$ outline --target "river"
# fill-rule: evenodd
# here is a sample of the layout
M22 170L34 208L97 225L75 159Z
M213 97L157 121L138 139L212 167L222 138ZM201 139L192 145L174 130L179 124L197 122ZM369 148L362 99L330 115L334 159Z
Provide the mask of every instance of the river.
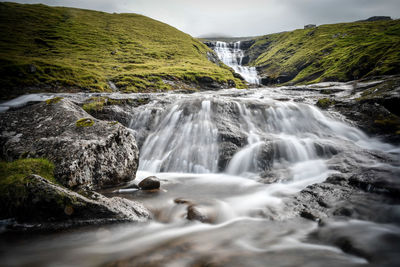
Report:
M246 90L228 89L215 92L200 92L191 94L169 93L143 94L105 94L115 98L147 98L149 102L132 109L129 125L135 135L140 148L140 164L136 182L152 174L161 179L161 190L153 192L114 188L104 191L107 196L119 196L140 201L152 212L153 220L148 223L87 227L57 233L35 234L4 234L0 245L2 265L8 266L269 266L394 266L399 263L400 211L398 204L387 202L381 203L378 194L358 190L332 183L332 189L322 192L327 195L334 192L346 208L354 207L353 214L345 216L322 211L318 217L310 219L299 215L298 205L310 205L309 209L313 213L312 199L305 201L297 196L306 189L317 195L321 193L314 185L329 185L323 183L327 178L341 176L345 178L371 171L384 172L389 179L396 180L399 176L399 148L368 136L336 112L319 110L314 104L319 95L319 84L306 87L261 88ZM23 97L10 103L17 106L27 100L43 100L55 95L43 94ZM349 97L351 89L348 84L323 85L323 87L341 89L342 97ZM94 95L88 94L60 94L79 102ZM337 204L334 197L335 203L325 203L328 208Z

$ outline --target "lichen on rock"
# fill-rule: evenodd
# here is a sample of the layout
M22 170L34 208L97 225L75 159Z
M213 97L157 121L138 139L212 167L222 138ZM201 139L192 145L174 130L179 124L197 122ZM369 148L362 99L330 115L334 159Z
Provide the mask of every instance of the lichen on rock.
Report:
M94 123L95 123L93 119L89 118L81 118L76 121L76 126L79 127L89 127L94 125Z
M3 148L0 155L2 159L9 161L15 160L27 155L33 158L44 157L53 162L55 166L54 175L58 182L67 187L75 189L86 187L97 189L120 184L134 179L138 164L139 153L134 136L131 131L120 124L116 124L111 127L108 121L103 121L93 118L72 101L65 99L61 99L57 102L50 105L45 102L28 106L12 111L1 113L0 118L2 122L0 126L0 143ZM78 122L87 127L76 127Z

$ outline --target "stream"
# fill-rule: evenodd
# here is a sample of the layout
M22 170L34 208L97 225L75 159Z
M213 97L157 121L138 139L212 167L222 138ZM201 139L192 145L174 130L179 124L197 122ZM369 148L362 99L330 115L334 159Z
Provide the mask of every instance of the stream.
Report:
M305 91L297 87L263 88L246 90L228 89L215 92L200 92L191 94L169 93L141 94L59 94L79 103L95 95L104 95L114 98L148 99L147 103L130 109L130 127L135 135L140 149L140 164L135 183L153 174L161 179L161 190L148 192L134 189L113 188L102 192L108 196L117 196L140 201L151 211L153 220L147 223L84 227L59 233L33 234L5 234L0 242L0 250L3 266L323 266L395 266L400 263L400 227L400 205L386 200L382 202L379 194L357 190L333 183L327 193L344 200L344 209L354 205L355 212L348 216L327 214L312 219L299 215L298 205L293 202L306 187L317 195L319 189L312 186L323 183L329 177L351 177L372 171L383 172L388 180L397 182L400 172L400 148L369 137L336 112L319 110L313 103L320 95L319 88L340 89L338 95L348 98L351 88L348 84L335 83L308 86ZM55 96L49 93L21 97L1 106L3 110L30 101L41 101ZM312 200L296 199L307 206Z

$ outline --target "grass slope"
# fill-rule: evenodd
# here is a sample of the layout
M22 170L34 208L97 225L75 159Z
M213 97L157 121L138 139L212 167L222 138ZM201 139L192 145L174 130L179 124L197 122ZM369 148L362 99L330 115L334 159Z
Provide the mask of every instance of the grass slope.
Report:
M198 78L206 76L221 83L226 83L230 80L234 81L237 87L244 87L242 81L234 77L230 69L224 65L219 66L207 60L207 52L212 52L209 48L194 38L168 25L141 15L133 14L112 14L87 10L39 5L23 5L12 3L0 3L0 88L2 95L20 94L28 88L38 88L57 91L75 88L77 90L87 89L93 91L111 91L109 81L113 82L121 90L127 92L135 92L174 89L174 82L190 83L195 84Z
M310 29L304 29L268 35L256 38L252 47L247 51L251 60L250 65L259 67L262 76L267 76L276 81L281 77L281 82L291 81L293 83L309 83L325 81L346 81L369 76L383 75L400 73L400 19L390 21L360 22L323 25Z

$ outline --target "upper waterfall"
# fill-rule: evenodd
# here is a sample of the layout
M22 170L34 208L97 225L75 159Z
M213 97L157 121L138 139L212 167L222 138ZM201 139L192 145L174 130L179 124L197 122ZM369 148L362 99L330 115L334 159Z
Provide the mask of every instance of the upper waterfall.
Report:
M232 43L228 43L220 41L217 41L214 50L218 56L221 61L228 66L234 69L234 71L240 74L248 83L253 84L260 84L260 80L255 67L242 66L242 61L244 56L244 52L240 48L240 41Z

